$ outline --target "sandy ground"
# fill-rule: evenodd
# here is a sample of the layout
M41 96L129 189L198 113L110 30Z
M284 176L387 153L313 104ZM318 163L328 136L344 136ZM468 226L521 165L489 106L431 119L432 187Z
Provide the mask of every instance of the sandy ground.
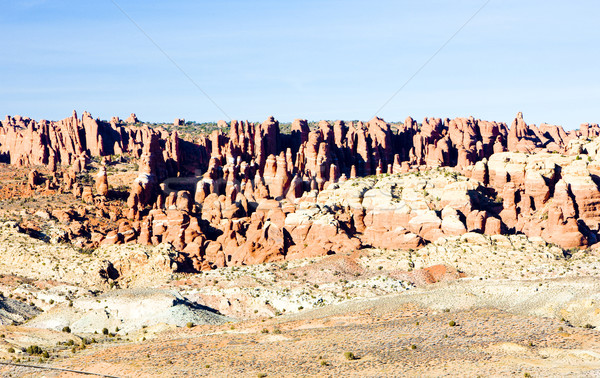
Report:
M451 309L455 300L447 296L449 284L437 284L424 290L363 300L302 312L292 315L246 321L219 326L199 326L191 328L177 328L154 334L144 341L132 343L120 342L95 344L66 358L55 360L52 365L124 377L235 376L338 376L374 377L388 376L594 376L600 374L600 336L595 329L573 326L567 321L523 314L513 310L507 311L485 306L464 306L459 310ZM20 376L75 377L80 375L4 367L0 372L4 375ZM433 295L446 297L440 304L451 306L443 309L421 305ZM357 359L347 360L345 352L352 352ZM468 284L461 283L453 292L458 292Z

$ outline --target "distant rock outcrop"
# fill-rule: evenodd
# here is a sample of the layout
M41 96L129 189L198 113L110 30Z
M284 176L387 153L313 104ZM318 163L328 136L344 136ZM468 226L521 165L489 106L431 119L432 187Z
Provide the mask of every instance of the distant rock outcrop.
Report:
M600 135L599 125L582 124L579 130L567 132L560 127L546 124L528 126L520 112L510 124L467 118L425 118L421 124L409 117L402 124L390 124L377 117L367 122L320 121L312 130L306 120L294 120L289 134L281 133L279 122L271 117L257 124L246 121L219 122L217 130L193 139L180 138L178 132L140 124L134 113L123 122L114 116L109 123L94 118L85 111L79 119L76 113L59 122L7 116L0 126L0 161L18 166L45 166L56 175L47 183L73 193L87 203L103 205L109 195L107 170L102 166L96 175L95 194L90 184L79 182L78 176L101 158L109 161L112 156L126 156L139 164L138 176L130 186L126 209L100 209L119 227L94 233L94 245L136 242L143 244L171 243L185 257L181 262L182 269L198 270L227 265L240 265L335 253L352 253L363 246L414 249L443 238L474 232L487 234L518 233L539 237L565 248L584 247L596 243L600 229L599 144L592 139ZM33 170L28 179L32 190L43 181ZM184 125L184 119L175 119L174 126Z

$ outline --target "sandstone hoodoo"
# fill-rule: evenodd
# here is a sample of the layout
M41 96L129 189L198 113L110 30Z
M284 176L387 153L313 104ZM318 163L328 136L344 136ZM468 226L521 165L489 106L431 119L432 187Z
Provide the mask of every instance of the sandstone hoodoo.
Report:
M22 362L34 339L48 355L35 356L47 365L83 364L105 372L107 343L121 351L137 347L136 361L115 356L116 375L134 376L151 361L173 361L173 352L189 358L192 339L203 353L196 364L175 374L201 373L208 375L247 372L248 361L224 371L214 352L228 347L227 356L237 355L247 339L249 351L288 347L290 339L310 349L323 339L323 324L345 330L356 329L357 354L336 352L329 336L317 350L329 360L305 361L302 367L316 366L315 375L371 369L369 361L393 354L404 367L421 349L429 356L433 345L443 346L434 355L443 357L449 344L473 354L472 341L481 337L479 352L488 367L491 352L502 354L502 374L519 369L506 370L506 351L514 349L519 361L539 354L539 367L551 360L554 366L572 366L578 357L588 373L593 360L592 348L567 355L570 345L594 342L600 321L597 309L600 242L600 126L587 124L572 132L553 125L529 125L520 113L509 124L468 118L426 118L420 123L408 117L403 123L389 123L379 118L363 121L278 122L273 116L260 123L237 121L199 124L178 119L172 124L145 124L133 114L123 121L115 116L108 122L77 112L60 121L35 121L21 116L7 117L0 126L0 296L4 337L0 357ZM384 344L399 353L380 352L382 324L398 334ZM378 349L364 350L364 332L376 330ZM505 342L523 343L524 330L536 333L526 346ZM206 340L213 338L218 346L206 355ZM173 375L174 371L151 370L148 375ZM489 341L501 338L499 353ZM129 375L120 369L127 364L135 367ZM481 324L492 328L480 337ZM307 341L307 331L320 335ZM514 328L505 330L510 318Z
M311 128L306 120L296 119L285 132L273 116L261 123L242 121L221 122L209 133L189 134L181 118L172 125L153 126L140 123L134 113L124 121L115 116L108 122L95 119L85 111L80 119L75 111L72 116L60 121L38 121L19 116L7 116L0 126L0 160L8 165L32 167L27 180L30 191L51 190L71 193L89 207L83 213L96 213L101 220L74 226L88 215L69 219L63 224L68 233L91 249L100 245L127 243L152 244L169 243L181 254L180 269L193 271L231 265L242 265L330 254L351 254L362 248L415 249L444 238L474 232L489 235L522 233L568 249L593 246L598 240L600 211L598 125L583 124L579 130L567 131L552 125L528 125L520 112L510 124L467 118L446 119L426 117L421 124L409 117L402 123L388 123L378 117L366 122L322 121ZM126 164L134 169L115 169Z

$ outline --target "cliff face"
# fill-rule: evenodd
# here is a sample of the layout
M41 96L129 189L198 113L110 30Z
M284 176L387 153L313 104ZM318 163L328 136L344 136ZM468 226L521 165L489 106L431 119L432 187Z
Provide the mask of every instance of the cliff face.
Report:
M444 119L426 118L421 125L408 117L402 125L392 125L377 117L367 122L321 122L312 131L305 120L294 120L290 134L280 133L279 124L272 116L260 124L232 120L227 135L219 129L192 142L181 139L178 132L133 125L139 122L133 113L123 124L117 117L105 123L84 112L79 119L74 111L73 116L57 122L31 120L18 116L5 118L0 128L0 161L17 166L44 166L55 175L51 183L101 208L109 200L109 177L102 169L97 176L96 189L78 184L76 174L86 169L91 158L125 155L138 160L139 174L131 186L124 217L113 216L119 227L109 233L95 235L94 245L135 241L144 244L171 243L186 256L190 269L201 270L216 266L247 264L305 256L354 251L364 245L386 248L416 248L441 238L473 231L489 234L516 233L538 236L567 248L588 246L596 243L600 219L600 193L598 186L596 148L585 141L600 134L598 125L585 125L570 133L555 125L527 125L519 112L509 128L506 124L469 118ZM350 178L373 175L379 178L348 182ZM450 167L442 176L435 170L439 167ZM383 174L403 174L388 179Z
M164 150L166 159L177 161L177 147L166 141L174 141L177 145L177 135L172 136L165 132L152 130L146 126L138 127L123 125L115 118L109 123L93 119L89 113L84 112L79 120L74 110L73 116L57 122L43 120L39 122L18 116L12 117L7 116L1 124L0 131L0 154L4 162L19 166L46 165L54 172L59 164L65 166L74 165L79 166L78 160L83 161L92 157L97 157L128 154L135 157L140 158L144 145L149 145L153 137L161 142L162 148L156 143L155 149ZM176 174L176 170L172 170L171 174Z
M444 166L463 168L499 152L564 152L570 140L580 135L586 138L599 135L598 125L583 124L578 131L565 132L561 127L543 124L538 127L526 124L519 112L509 129L506 124L467 118L446 119L426 118L420 126L410 116L403 124L391 126L378 117L366 123L337 121L332 124L321 120L317 129L311 131L305 119L293 121L291 134L281 134L278 122L271 117L261 124L236 121L231 122L228 135L216 131L192 143L181 141L176 132L170 133L145 126L131 126L138 121L133 113L124 123L114 116L110 123L94 119L85 111L79 119L74 111L72 116L57 122L43 120L39 122L19 116L8 117L0 123L0 154L4 162L20 166L39 165L73 165L77 159L127 154L139 158L148 144L153 144L151 153L163 156L161 160L166 164L167 174L173 176L187 167L208 167L210 158L217 160L221 166L254 163L262 176L269 157L284 154L288 172L310 178L330 180L330 164L336 165L338 173L349 177L354 169L359 176L381 173L392 173L406 161L409 165ZM278 169L272 165L268 169Z

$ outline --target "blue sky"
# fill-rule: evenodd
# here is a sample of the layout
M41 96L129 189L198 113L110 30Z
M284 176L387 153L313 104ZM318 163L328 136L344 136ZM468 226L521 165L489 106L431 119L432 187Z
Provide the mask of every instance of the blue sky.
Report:
M115 0L190 77L232 118L260 121L271 115L285 122L295 118L368 120L486 0L426 1L183 1ZM509 123L520 110L528 123L552 122L573 130L583 122L600 122L600 30L597 26L600 3L591 1L542 1L492 0L378 115L389 121L403 120L409 115L421 121L426 116L449 117L470 116ZM172 121L176 116L198 121L228 119L108 0L16 0L0 2L0 46L3 52L0 62L0 114L21 114L37 119L63 119L74 109L90 111L93 116L108 119L114 115L124 118L134 111L142 121Z

